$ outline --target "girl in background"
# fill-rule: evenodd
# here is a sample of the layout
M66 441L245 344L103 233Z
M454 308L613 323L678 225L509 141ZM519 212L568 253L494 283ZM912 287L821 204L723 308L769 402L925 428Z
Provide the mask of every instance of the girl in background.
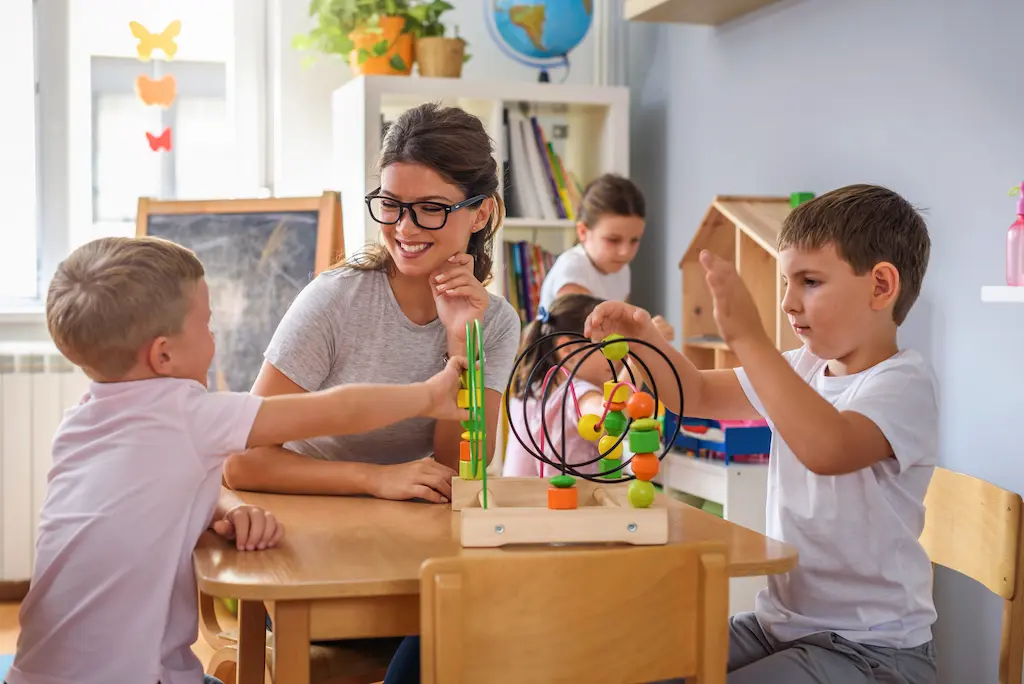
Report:
M569 396L565 403L565 438L563 447L561 413L564 395L569 386L567 375L553 371L559 362L585 343L567 345L550 356L543 358L556 347L570 341L571 337L557 337L540 343L523 358L512 381L508 400L513 434L510 429L503 466L503 476L554 476L559 470L534 458L514 436L533 446L528 435L532 435L537 450L543 445L543 454L549 459L557 462L551 443L572 464L594 460L598 455L597 444L580 437L577 428L578 419L576 401L581 414L601 414L603 410L603 382L612 379L606 358L599 352L582 361L583 353L575 355L564 368L569 372L578 365L572 384L575 396ZM573 332L583 335L586 318L602 300L588 294L571 293L560 296L550 304L550 310L541 306L538 318L530 323L524 331L517 356L523 353L544 336L556 332ZM545 404L549 441L542 432L541 400L544 382L550 373L550 386ZM599 466L597 462L578 469L589 474L597 474ZM535 368L532 384L527 386L531 371ZM527 406L524 422L524 402Z
M636 256L645 228L646 203L642 192L632 181L619 175L605 174L591 182L585 189L577 229L578 244L560 255L544 279L540 295L540 308L550 311L556 298L566 293L586 294L610 301L628 301L631 289L631 263ZM657 328L666 339L671 341L674 337L673 329L662 316L655 316L653 320Z

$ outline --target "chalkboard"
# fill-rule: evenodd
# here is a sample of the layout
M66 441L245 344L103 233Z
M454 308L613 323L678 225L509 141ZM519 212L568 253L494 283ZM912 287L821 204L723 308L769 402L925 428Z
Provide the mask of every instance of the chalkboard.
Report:
M342 255L340 202L337 193L330 192L319 198L199 201L158 201L140 198L136 234L165 238L193 250L203 264L211 300L211 328L215 335L216 353L208 375L210 390L249 391L262 365L264 352L281 319L297 294L313 277Z

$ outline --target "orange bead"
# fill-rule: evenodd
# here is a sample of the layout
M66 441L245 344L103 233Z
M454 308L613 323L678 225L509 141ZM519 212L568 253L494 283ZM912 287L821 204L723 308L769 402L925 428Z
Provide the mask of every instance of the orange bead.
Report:
M645 392L637 392L632 395L626 403L625 411L629 416L635 420L649 418L653 415L656 408L653 397Z
M634 454L631 460L631 466L633 473L637 479L644 481L650 481L656 476L659 470L659 462L657 456L651 452L644 454Z
M606 402L604 404L607 408L609 412L620 412L624 410L626 406L626 402Z
M578 491L576 487L563 488L553 487L548 488L548 508L555 510L571 510L578 508Z
M471 445L469 441L461 441L460 446L460 461L472 461L471 450Z

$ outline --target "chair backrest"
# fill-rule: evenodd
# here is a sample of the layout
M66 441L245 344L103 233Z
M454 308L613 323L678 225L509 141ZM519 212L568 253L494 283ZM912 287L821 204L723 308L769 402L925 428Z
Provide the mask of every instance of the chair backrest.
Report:
M616 547L581 550L510 550L427 560L421 568L421 664L423 684L586 682L592 684L653 681L675 677L696 677L701 684L724 684L728 651L728 584L724 545L716 542L645 547Z
M1024 657L1024 571L1022 533L1022 496L974 477L942 468L936 468L925 499L926 513L925 526L920 539L933 563L946 567L973 579L1004 599L1004 606L999 671L999 684L1021 683Z

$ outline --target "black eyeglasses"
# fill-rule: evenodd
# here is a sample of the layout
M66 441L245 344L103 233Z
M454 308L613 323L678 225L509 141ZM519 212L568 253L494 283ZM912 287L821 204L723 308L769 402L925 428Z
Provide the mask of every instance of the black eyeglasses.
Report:
M477 195L454 204L448 204L432 201L402 202L393 198L376 194L379 189L365 197L365 201L371 216L377 223L388 225L397 224L401 219L404 211L408 209L415 225L422 229L429 230L437 230L443 228L450 213L478 204L488 197L484 195Z

